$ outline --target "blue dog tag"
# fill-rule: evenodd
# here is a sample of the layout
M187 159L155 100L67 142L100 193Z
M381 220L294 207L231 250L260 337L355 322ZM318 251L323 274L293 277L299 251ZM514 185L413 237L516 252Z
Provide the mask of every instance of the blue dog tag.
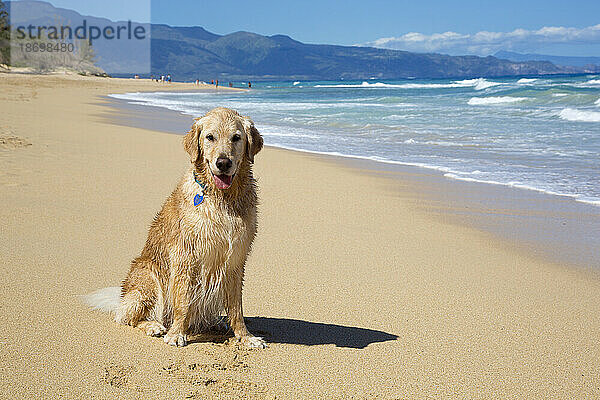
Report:
M196 206L200 205L203 201L204 198L203 195L199 194L196 194L194 198L194 206Z

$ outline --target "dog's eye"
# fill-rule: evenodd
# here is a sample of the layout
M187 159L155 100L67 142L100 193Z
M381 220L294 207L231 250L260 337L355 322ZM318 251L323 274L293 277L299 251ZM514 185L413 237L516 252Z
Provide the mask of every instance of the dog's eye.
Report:
M241 138L242 137L238 134L236 134L232 137L231 141L232 139L232 142L236 142L240 140Z
M206 139L210 141L214 141L215 139L213 135L212 134L208 134L206 137Z

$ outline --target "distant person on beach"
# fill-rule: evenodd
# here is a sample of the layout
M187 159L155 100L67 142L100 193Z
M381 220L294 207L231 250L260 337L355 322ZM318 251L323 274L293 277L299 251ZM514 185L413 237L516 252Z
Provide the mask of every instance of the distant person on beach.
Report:
M168 74L167 77L167 82L171 83L172 79L170 74Z
M229 82L229 86L230 88L234 86L233 85L232 82Z
M216 88L218 88L219 80L218 82L218 78L215 82Z
M251 82L248 82L248 88L251 88Z

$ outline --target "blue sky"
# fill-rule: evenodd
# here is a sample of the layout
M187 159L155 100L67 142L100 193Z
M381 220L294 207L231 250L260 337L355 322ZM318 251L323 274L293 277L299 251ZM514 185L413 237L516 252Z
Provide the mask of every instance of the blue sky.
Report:
M183 26L197 25L215 33L224 34L242 30L268 35L283 33L303 42L351 45L362 44L416 51L433 51L451 54L470 54L487 55L501 49L562 55L581 55L600 56L600 0L574 1L539 0L521 1L411 1L349 0L345 1L309 0L290 2L283 0L227 0L215 1L181 0L151 0L152 22ZM80 13L117 19L129 19L133 15L138 20L147 20L149 0L106 0L102 1L50 0L56 6L75 9Z

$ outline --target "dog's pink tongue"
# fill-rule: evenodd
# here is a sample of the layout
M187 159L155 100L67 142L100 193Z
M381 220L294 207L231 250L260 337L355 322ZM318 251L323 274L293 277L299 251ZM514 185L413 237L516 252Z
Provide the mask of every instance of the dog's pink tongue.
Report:
M230 187L232 182L232 176L223 174L221 175L212 175L214 176L215 184L219 189L226 189Z

